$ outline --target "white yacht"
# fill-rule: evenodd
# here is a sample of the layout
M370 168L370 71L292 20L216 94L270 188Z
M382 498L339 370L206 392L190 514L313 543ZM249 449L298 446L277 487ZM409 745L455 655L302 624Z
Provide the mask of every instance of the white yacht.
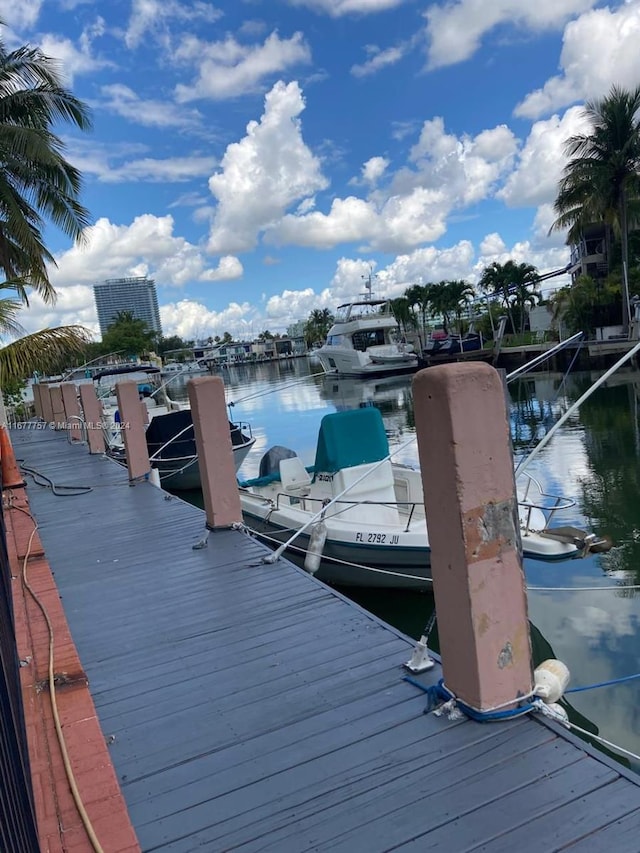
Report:
M401 339L399 326L388 300L365 300L343 304L337 308L334 324L329 331L325 344L315 352L325 372L348 376L387 375L407 372L417 369L418 359L412 345L404 343Z

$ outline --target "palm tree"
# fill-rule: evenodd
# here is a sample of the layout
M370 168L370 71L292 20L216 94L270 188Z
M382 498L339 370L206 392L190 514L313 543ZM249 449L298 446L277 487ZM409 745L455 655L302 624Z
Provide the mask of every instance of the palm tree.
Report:
M416 319L409 302L406 296L402 296L391 300L391 306L393 314L399 325L401 332L405 337L411 328L416 328Z
M565 144L566 153L571 158L563 173L554 207L558 216L550 230L568 230L568 242L577 243L585 226L594 223L602 223L620 238L623 269L623 323L626 327L631 320L628 284L628 229L640 221L640 121L638 117L640 109L640 86L630 92L614 85L606 97L585 103L584 113L592 125L591 133L570 137Z
M514 333L516 329L513 311L514 306L518 307L521 321L520 326L520 332L524 330L525 312L526 303L535 304L539 297L537 287L539 280L539 275L534 265L524 263L518 264L510 260L503 264L496 262L485 268L479 281L479 287L486 292L500 298L507 309Z
M42 232L45 222L50 221L75 241L80 240L90 216L78 199L81 186L81 175L63 156L64 144L51 128L58 121L68 122L83 130L90 128L89 110L63 86L55 61L45 56L39 49L25 46L9 53L0 40L0 269L5 276L0 290L13 291L18 299L1 300L0 335L15 334L18 329L16 314L18 308L29 304L28 289L36 291L46 304L55 304L56 294L49 280L47 265L55 265L55 260L45 245ZM46 370L48 365L56 364L64 354L78 352L87 342L87 332L78 326L65 326L36 333L9 344L0 350L0 378L23 378L34 370Z
M446 283L446 293L452 310L456 317L459 333L462 334L462 315L468 308L471 301L475 295L474 289L470 284L463 280L453 280Z
M426 320L431 308L431 294L432 284L423 285L413 284L404 292L411 309L418 308L421 318L421 327L422 331L421 340L421 348L424 348L426 341Z
M334 322L334 316L327 307L323 309L314 309L310 314L304 326L304 335L307 346L310 347L315 343L320 342L324 342L330 329Z

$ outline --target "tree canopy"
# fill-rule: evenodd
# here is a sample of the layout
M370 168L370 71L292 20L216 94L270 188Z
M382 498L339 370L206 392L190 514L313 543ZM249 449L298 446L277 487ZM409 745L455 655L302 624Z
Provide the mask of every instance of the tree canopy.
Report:
M148 324L143 320L134 318L131 312L127 311L118 312L116 320L108 328L102 338L102 347L104 352L120 351L126 356L139 356L144 355L154 348L157 337L157 333L149 328Z
M47 57L37 48L25 46L9 52L0 40L0 272L5 280L0 283L0 289L14 296L0 300L5 307L0 312L0 337L13 337L21 332L17 317L18 308L29 305L29 288L49 304L55 303L56 293L49 280L48 267L55 265L55 259L44 243L43 231L46 221L52 222L74 241L80 240L89 220L88 211L80 204L81 174L65 159L63 140L53 132L54 125L62 122L87 131L91 125L88 108L64 87L55 61ZM82 350L88 339L87 331L78 326L65 326L34 333L0 348L0 385L15 379L23 379L35 370L46 372L56 369L64 358Z
M578 243L585 226L601 222L621 240L623 292L623 324L627 325L630 319L629 293L627 286L629 263L628 240L630 227L637 227L640 221L640 86L630 91L614 85L606 97L585 103L584 113L591 126L590 132L569 137L565 143L565 151L570 158L559 184L554 209L558 215L550 230L568 230L568 242Z

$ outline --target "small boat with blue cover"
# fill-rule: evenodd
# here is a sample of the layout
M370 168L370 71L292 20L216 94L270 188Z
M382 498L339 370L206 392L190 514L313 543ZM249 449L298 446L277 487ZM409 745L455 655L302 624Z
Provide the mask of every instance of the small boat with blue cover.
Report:
M280 446L272 447L262 458L258 477L238 484L244 524L274 546L288 541L294 531L301 531L289 550L305 559L305 567L322 580L346 586L388 587L422 590L431 587L430 551L424 505L422 477L420 470L392 462L382 417L377 407L369 407L328 414L321 420L314 465L307 468L293 450ZM555 498L548 504L531 499L533 478L527 478L526 494L519 503L523 556L550 561L579 556L595 541L595 536L572 528L549 527L557 512L573 505L571 501Z

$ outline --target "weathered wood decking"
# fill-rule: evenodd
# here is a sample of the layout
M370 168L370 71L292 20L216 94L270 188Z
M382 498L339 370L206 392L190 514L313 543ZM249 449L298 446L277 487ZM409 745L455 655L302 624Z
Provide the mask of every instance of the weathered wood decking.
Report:
M524 850L635 851L640 849L640 787L637 779L556 728L528 718L500 724L453 723L424 713L425 696L401 678L413 643L287 562L263 565L264 548L238 531L213 532L206 550L191 549L204 530L204 514L145 483L129 487L124 469L49 430L12 430L16 457L60 485L90 485L94 490L78 497L58 497L49 489L29 483L29 497L106 737L113 738L110 751L141 847L148 851L352 851L503 851Z

